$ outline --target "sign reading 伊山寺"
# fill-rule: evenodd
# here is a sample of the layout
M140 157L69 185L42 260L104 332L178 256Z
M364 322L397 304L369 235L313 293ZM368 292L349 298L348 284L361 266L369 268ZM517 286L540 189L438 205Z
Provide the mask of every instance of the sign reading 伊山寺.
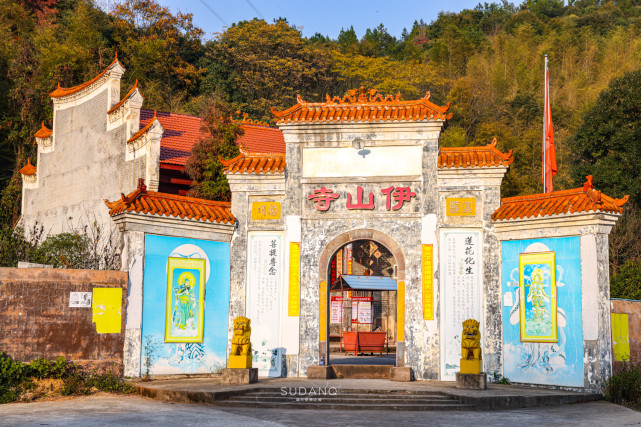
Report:
M281 215L281 206L279 202L252 202L252 220L263 220L280 219Z
M401 209L406 203L410 203L412 198L416 197L416 193L412 191L409 186L392 186L380 190L381 194L385 197L385 210L390 211L396 211ZM352 193L348 192L346 198L346 208L349 210L375 210L374 192L369 192L367 195L361 186L357 186L355 197ZM306 197L313 202L316 209L320 211L329 211L332 202L341 197L340 193L336 193L331 189L322 186L314 191Z
M476 216L475 207L475 198L471 197L472 198L446 198L446 216Z

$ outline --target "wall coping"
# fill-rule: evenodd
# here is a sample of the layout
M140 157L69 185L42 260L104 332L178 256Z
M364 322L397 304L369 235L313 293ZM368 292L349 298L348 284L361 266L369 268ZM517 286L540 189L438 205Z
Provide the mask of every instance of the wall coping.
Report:
M502 241L509 240L522 240L532 238L561 237L578 235L599 234L609 234L612 228L616 223L620 215L600 212L590 212L586 213L563 214L540 217L493 221L492 220L498 240Z
M14 282L18 281L43 282L62 281L76 283L93 283L118 282L124 285L128 284L128 275L126 271L106 270L65 269L39 268L0 268L0 282L5 281L10 281Z

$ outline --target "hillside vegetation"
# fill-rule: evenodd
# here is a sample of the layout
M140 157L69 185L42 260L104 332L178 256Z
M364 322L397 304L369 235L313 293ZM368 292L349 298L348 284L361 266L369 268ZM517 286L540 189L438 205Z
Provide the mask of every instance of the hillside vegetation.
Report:
M257 19L236 23L211 39L206 39L203 31L193 25L191 14L175 14L151 0L125 0L107 14L89 0L6 0L0 3L0 166L1 191L0 221L13 225L19 216L21 182L17 171L35 152L33 136L43 119L50 126L53 108L48 95L58 84L69 87L92 78L117 56L128 70L123 79L124 91L138 79L148 108L201 115L210 103L212 93L238 110L260 120L274 120L269 108L284 109L294 104L298 93L306 101L321 101L360 86L378 89L380 93L401 93L404 99L423 97L428 90L437 104L451 103L452 118L441 142L447 146L484 145L497 136L502 152L514 148L515 162L503 183L502 196L540 192L544 53L550 56L551 98L559 172L555 179L555 190L581 186L587 172L595 174L595 187L617 198L637 189L630 186L631 177L621 173L612 179L612 161L605 170L596 160L612 152L606 139L598 150L586 146L599 134L586 128L584 117L593 120L604 110L617 116L619 106L601 104L613 97L598 97L613 81L641 68L641 7L638 1L613 1L579 0L566 4L561 0L528 0L519 6L503 1L453 13L443 11L434 22L411 21L399 39L389 34L384 25L375 23L363 34L356 34L352 28L344 28L335 40L320 33L306 39L296 25L283 19L270 23ZM614 270L626 260L640 261L638 201L632 196L623 224L614 235ZM629 109L617 126L641 120L641 90L626 79L610 90L629 92ZM637 164L636 147L627 158L629 164ZM600 135L604 138L634 138L634 132L626 136ZM614 147L625 150L631 144L618 142Z

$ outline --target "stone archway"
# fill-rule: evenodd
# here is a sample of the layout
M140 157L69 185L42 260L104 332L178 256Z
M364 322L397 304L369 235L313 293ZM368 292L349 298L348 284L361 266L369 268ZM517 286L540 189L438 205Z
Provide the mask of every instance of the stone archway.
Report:
M396 241L386 234L373 229L358 229L343 233L331 240L322 252L319 259L320 309L320 328L319 357L326 361L328 360L329 347L328 338L328 274L330 261L335 252L346 244L360 240L372 240L385 246L393 254L397 267L397 281L398 285L397 298L397 325L398 329L397 336L396 366L404 366L404 326L405 290L406 263L403 251Z

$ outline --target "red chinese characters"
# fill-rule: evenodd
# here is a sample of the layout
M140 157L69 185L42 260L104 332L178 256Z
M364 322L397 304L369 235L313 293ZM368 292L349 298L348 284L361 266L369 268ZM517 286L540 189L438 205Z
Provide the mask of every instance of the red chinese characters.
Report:
M396 187L392 186L381 191L386 197L386 210L398 210L402 208L405 202L410 202L411 198L415 197L417 194L411 191L410 187ZM392 208L391 201L392 197L396 203Z
M326 211L331 207L331 202L339 197L339 194L335 193L330 189L323 187L319 188L321 189L314 190L312 194L308 195L308 199L314 201L316 209L320 211Z
M374 209L374 196L372 192L370 192L369 197L369 203L363 203L363 190L361 186L357 186L357 202L354 204L352 204L352 200L350 192L347 195L347 201L346 205L347 209L351 210L358 209L370 210Z
M397 187L391 186L380 191L386 198L385 210L390 211L396 211L402 209L405 203L410 203L412 198L416 197L416 193L412 191L410 187ZM375 210L374 195L372 191L365 197L365 191L361 186L357 186L355 202L350 192L347 192L346 208L349 210ZM327 211L331 207L331 203L341 196L332 190L321 186L319 189L315 189L312 194L308 195L307 198L313 201L317 210L322 211Z

